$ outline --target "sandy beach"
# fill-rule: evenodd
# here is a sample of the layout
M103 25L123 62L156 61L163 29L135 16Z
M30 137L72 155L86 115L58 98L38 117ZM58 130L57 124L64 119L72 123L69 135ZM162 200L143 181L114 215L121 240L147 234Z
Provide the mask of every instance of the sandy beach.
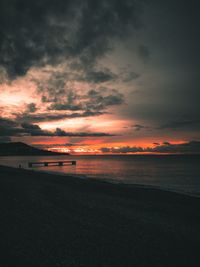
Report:
M155 189L124 185L117 185L93 180L55 175L0 166L0 205L1 209L0 232L0 266L6 267L11 266L41 266L45 267L66 266L104 267L113 266L199 266L200 262L199 252L200 244L200 199L175 193Z

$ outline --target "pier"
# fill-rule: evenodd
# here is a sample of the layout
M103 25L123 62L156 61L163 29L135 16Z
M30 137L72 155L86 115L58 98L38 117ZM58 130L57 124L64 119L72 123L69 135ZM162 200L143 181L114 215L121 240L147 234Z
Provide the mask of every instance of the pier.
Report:
M48 161L42 162L30 162L28 163L28 167L30 168L34 166L57 166L72 165L76 165L76 161L72 161L66 160L68 161L52 161L46 162Z

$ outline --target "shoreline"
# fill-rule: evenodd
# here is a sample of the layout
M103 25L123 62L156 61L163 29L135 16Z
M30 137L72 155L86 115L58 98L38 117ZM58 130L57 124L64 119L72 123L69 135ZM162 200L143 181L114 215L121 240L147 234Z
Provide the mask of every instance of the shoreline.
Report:
M8 167L0 166L0 208L1 212L0 229L1 233L0 246L0 266L35 266L40 267L71 266L96 267L167 266L198 266L200 262L199 255L200 233L199 225L200 221L200 199L198 198L151 188L147 188L122 184L114 184L99 180L76 178L72 176L64 176Z
M167 193L179 195L183 197L189 197L200 200L200 195L198 195L187 192L170 189L160 186L149 185L128 183L115 180L103 179L102 179L95 177L90 177L86 175L80 174L81 175L69 174L60 172L52 171L40 170L25 168L18 168L10 166L2 165L0 165L0 174L2 169L11 171L15 174L16 172L20 172L22 176L23 175L29 174L33 175L37 175L36 174L40 176L47 175L51 178L60 178L60 177L69 179L71 181L78 182L85 181L89 183L94 183L98 186L99 185L112 185L121 188L130 189L134 190L134 189L139 190L146 191L144 190L151 191ZM67 180L65 180L66 182L67 184Z
M123 170L122 176L109 170L103 173L103 166L97 167L97 173L86 169L81 173L81 169L82 159L84 163L84 158L75 157L72 155L68 157L72 160L80 160L80 166L78 166L77 170L70 170L68 173L67 169L60 170L52 168L42 168L42 170L39 168L32 168L35 170L49 173L50 174L63 175L61 172L64 172L64 176L65 175L77 177L84 177L84 179L94 179L106 181L110 183L118 184L124 183L130 186L137 186L152 187L158 189L196 197L199 198L200 196L200 187L198 179L199 168L198 165L199 160L199 156L194 155L194 160L190 157L191 161L188 166L183 164L188 155L179 155L177 158L177 162L182 164L181 168L180 173L176 183L176 174L169 171L169 174L164 175L165 169L162 170L164 179L159 179L162 178L162 173L159 174L159 167L162 161L163 156L155 156L160 158L158 162L155 162L157 170L156 169L155 177L152 176L155 174L150 172L149 178L147 177L149 172L144 171L144 177L139 178L133 172L133 177L126 171L128 170ZM3 157L1 163L2 164L7 164L7 166L18 168L19 162L22 163L22 168L29 169L25 166L29 163L27 157L24 159L20 157L15 160L18 164L12 164L12 160L8 157ZM174 164L173 160L170 160L170 162L165 162L168 164ZM171 154L169 155L164 155L168 158L176 155L171 155ZM105 155L105 157L110 157L110 155ZM86 159L87 161L90 156L87 156ZM145 155L145 159L149 157ZM104 165L104 161L100 164ZM184 170L187 170L185 175ZM131 155L125 155L128 157ZM30 161L34 159L31 158ZM148 166L149 164L147 160ZM99 158L99 156L96 157Z
M164 187L164 186L149 185L145 184L129 183L116 180L109 179L103 178L98 178L94 176L90 176L82 174L69 174L61 172L56 171L52 171L40 170L35 169L21 168L23 170L34 171L32 172L46 173L50 175L55 175L74 178L82 179L95 180L101 182L101 181L104 182L112 184L121 185L126 185L130 187L136 187L145 189L146 188L164 191L193 197L200 198L200 193L194 193L176 189ZM19 168L13 167L10 168L18 169ZM2 166L4 165L0 165L0 167ZM7 166L5 167L9 167L11 166Z

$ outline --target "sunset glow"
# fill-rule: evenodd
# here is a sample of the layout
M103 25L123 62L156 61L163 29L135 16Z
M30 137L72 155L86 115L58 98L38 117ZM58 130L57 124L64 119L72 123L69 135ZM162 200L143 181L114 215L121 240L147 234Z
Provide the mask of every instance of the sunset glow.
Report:
M180 151L178 146L187 143L186 147L195 141L199 141L199 97L196 91L198 79L190 63L180 64L180 57L189 62L193 60L193 52L190 58L185 58L185 51L189 42L180 42L185 36L168 40L167 52L161 44L165 42L164 32L171 31L170 25L159 25L154 15L154 9L148 4L143 5L133 3L128 9L144 10L140 16L135 16L131 11L125 22L116 6L107 10L109 17L106 29L102 20L106 7L100 5L99 23L92 15L89 19L90 23L85 22L85 8L83 3L78 13L76 9L72 11L73 16L66 10L65 16L60 16L60 11L54 16L46 13L43 18L44 24L40 24L41 32L35 32L29 19L19 30L19 41L16 40L11 31L8 35L13 41L10 49L5 39L4 50L0 64L0 136L1 140L24 142L50 150L55 151L75 153L111 153L115 151L122 153L147 153L151 150L157 154L161 149L164 153ZM81 30L84 23L86 31ZM174 31L178 30L173 22ZM192 32L189 39L193 40ZM176 15L172 20L177 21ZM97 28L93 29L93 23ZM114 17L112 12L116 13Z
M199 266L200 230L199 202L200 192L200 54L199 14L200 1L120 0L0 0L0 172L1 248L0 267L54 267L58 266L69 267L158 267Z

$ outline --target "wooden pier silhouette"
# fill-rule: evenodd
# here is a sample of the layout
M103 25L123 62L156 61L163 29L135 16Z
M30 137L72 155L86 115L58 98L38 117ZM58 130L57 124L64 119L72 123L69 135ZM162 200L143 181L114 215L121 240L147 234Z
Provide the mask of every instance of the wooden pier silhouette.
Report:
M28 167L30 168L34 166L40 165L41 167L41 165L46 166L57 166L72 165L76 165L76 161L72 161L66 160L68 161L52 161L46 162L48 161L42 162L30 162L28 163Z

